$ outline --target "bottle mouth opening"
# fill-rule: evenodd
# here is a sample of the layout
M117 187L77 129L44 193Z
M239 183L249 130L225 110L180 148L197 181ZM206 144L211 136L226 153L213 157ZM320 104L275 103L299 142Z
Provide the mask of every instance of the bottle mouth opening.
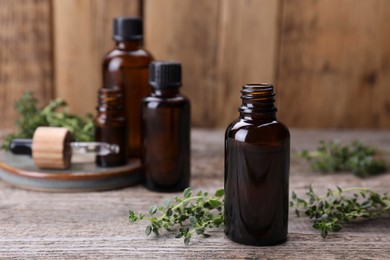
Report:
M272 90L273 92L273 85L268 83L249 83L251 84L247 84L243 85L243 91L247 91L254 90L265 91Z
M256 100L267 99L269 100L271 97L272 101L275 95L273 85L266 83L255 83L253 84L245 84L242 89L241 92L242 93L241 98L244 99L250 99L254 101Z

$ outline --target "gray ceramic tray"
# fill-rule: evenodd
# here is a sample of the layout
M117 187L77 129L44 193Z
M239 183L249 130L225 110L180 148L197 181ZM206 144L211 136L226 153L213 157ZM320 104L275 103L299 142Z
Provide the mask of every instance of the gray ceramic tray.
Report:
M0 151L0 178L12 185L21 188L32 190L37 190L55 192L77 192L82 191L105 190L125 187L139 183L142 178L142 169L140 160L136 159L130 160L128 164L124 166L104 168L96 166L94 162L73 162L71 168L67 170L45 170L36 168L30 156L24 155L15 155L9 152L4 151Z

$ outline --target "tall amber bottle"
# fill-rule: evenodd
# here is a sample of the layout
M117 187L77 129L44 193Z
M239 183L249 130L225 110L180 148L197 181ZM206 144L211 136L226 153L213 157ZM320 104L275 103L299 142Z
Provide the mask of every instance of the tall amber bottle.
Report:
M98 98L97 115L95 119L95 140L99 142L105 142L119 147L119 152L106 155L96 155L96 164L105 167L120 166L126 164L128 160L127 139L127 122L124 111L122 90L118 87L113 87L111 88L101 88L98 92Z
M130 157L141 157L141 132L140 127L141 101L143 97L147 96L150 92L148 84L148 68L150 63L153 59L152 55L142 47L143 41L143 31L142 20L137 17L116 17L113 22L113 38L116 43L116 48L109 52L105 57L103 63L103 85L108 88L115 86L122 86L125 98L125 109L128 122L128 148Z
M272 85L264 84L250 84L242 86L242 104L239 109L240 114L239 118L228 126L225 136L225 233L231 240L243 244L263 246L277 244L286 240L288 225L288 196L289 174L290 137L288 128L276 119L276 109L274 105L274 91Z
M145 184L148 189L156 191L169 192L181 191L189 186L190 178L190 101L185 97L180 94L179 89L181 85L181 63L160 61L151 63L150 68L150 84L152 88L152 94L143 100L143 105L142 122L144 138L143 139L143 162L145 170L146 181Z

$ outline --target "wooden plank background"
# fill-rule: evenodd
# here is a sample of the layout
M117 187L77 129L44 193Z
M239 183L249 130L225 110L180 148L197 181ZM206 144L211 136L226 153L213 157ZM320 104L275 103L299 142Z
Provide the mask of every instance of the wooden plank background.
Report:
M16 1L10 0L0 0L0 128L7 127L13 125L17 115L14 109L14 101L20 98L27 89L33 91L40 102L47 103L53 96L53 76L54 70L52 63L53 47L51 43L52 33L52 19L50 11L50 0L35 0L37 1L25 0Z
M193 101L193 125L205 127L224 127L238 115L237 108L240 103L240 91L242 84L252 82L270 82L275 84L279 111L278 117L291 127L352 128L390 128L390 2L386 0L359 1L351 0L240 0L164 0L65 0L0 0L0 128L12 127L16 118L12 103L27 89L32 90L43 104L53 97L61 97L67 100L71 111L79 114L94 113L96 100L96 91L101 85L101 72L100 65L103 55L114 46L111 36L112 17L123 15L142 15L145 22L145 45L157 59L174 59L183 62L184 93Z
M102 59L106 52L115 46L112 37L112 21L115 16L131 15L136 16L140 15L139 4L137 0L68 0L53 0L54 30L53 28L55 53L54 62L56 74L54 88L57 96L65 99L69 105L70 111L83 115L89 112L95 114L95 109L97 101L97 90L102 86L101 65Z
M191 1L173 0L163 1L145 0L146 47L153 52L158 59L175 59L183 62L183 93L192 99L193 115L193 124L197 126L226 126L238 116L237 109L240 103L240 91L242 84L254 82L273 82L277 41L276 42L278 27L277 18L279 2L266 0L248 1L224 0L216 1L200 0L195 4Z
M286 123L299 127L325 127L390 128L390 1L384 0L361 1L351 0L336 0L318 1L297 0L293 1L285 1L283 7L283 24L279 67L278 84L281 88L280 103L280 117L285 118Z

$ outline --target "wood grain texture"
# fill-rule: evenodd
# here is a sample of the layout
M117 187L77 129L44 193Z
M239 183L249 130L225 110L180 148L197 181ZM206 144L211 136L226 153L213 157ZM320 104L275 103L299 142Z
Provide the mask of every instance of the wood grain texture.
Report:
M15 101L21 97L26 90L32 91L37 99L43 104L53 97L53 73L52 62L51 25L50 0L21 0L17 1L9 0L0 0L0 112L0 128L13 127L17 118L14 106Z
M268 82L275 83L279 111L278 117L289 126L298 127L353 128L390 128L390 2L386 0L357 1L353 0L239 0L164 0L0 0L0 128L12 128L17 117L13 107L15 100L19 99L25 90L33 91L42 105L55 96L66 99L72 112L83 115L87 112L94 112L96 104L96 91L101 85L101 61L104 54L114 46L111 36L112 17L122 15L140 15L144 8L146 47L159 59L175 59L183 63L184 81L183 93L192 100L193 125L206 127L225 126L237 116L241 85L251 82Z
M174 259L200 258L205 259L246 259L250 258L273 259L387 259L390 253L390 227L388 218L360 222L348 225L339 233L330 235L325 241L311 226L311 222L306 218L296 218L293 210L290 211L288 241L281 245L270 247L256 247L240 245L232 242L225 237L222 229L215 230L209 239L194 238L189 246L185 246L182 240L176 239L164 233L159 237L146 237L144 232L146 223L130 225L127 217L129 209L145 213L151 205L160 203L176 194L153 193L140 186L106 192L74 193L47 193L26 191L13 188L0 181L0 256L6 258L75 259L98 259L102 258L129 259L143 258ZM194 190L212 191L223 186L223 130L206 130L194 129L192 136L192 186ZM308 165L295 157L291 157L290 190L294 190L300 195L304 193L310 183L319 192L326 192L326 188L360 186L370 187L380 192L389 192L390 173L366 179L359 179L350 174L335 174L321 175L311 172ZM314 149L320 139L334 139L349 141L357 138L366 143L375 145L386 152L390 152L390 137L387 131L312 131L292 130L292 150Z
M95 109L97 100L97 91L102 85L101 65L104 54L115 46L112 37L112 19L117 16L130 15L139 16L139 0L112 0L108 1L104 0L53 0L55 61L55 73L56 71L55 84L56 96L65 99L69 105L70 111L82 115L88 112L95 113Z
M224 0L213 1L201 0L191 1L171 0L167 1L145 0L145 6L146 46L154 55L156 59L174 59L183 63L183 92L191 99L193 108L193 124L197 126L225 126L231 121L238 116L237 109L240 103L240 91L243 84L257 82L273 82L276 50L278 9L279 1L265 0L248 0L244 1Z
M281 89L278 98L280 110L280 117L286 124L298 127L322 127L333 128L337 127L362 128L390 128L390 2L386 0L358 1L352 0L332 0L326 1L305 0L283 1L283 27L281 33L278 85Z

